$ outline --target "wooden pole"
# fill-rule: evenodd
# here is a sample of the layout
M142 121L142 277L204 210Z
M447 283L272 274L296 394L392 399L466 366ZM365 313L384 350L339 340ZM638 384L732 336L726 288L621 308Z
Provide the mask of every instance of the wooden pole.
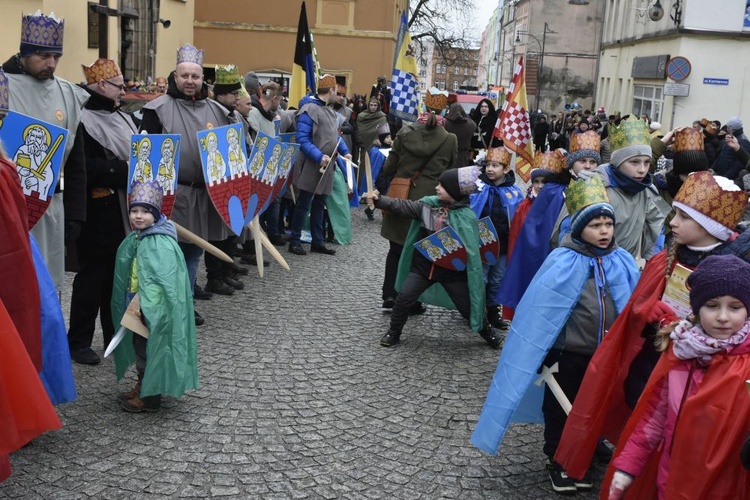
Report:
M188 230L177 223L172 221L176 228L179 237L188 242L196 245L220 259L226 262L233 263L233 259L228 255L207 241L201 238L194 233Z

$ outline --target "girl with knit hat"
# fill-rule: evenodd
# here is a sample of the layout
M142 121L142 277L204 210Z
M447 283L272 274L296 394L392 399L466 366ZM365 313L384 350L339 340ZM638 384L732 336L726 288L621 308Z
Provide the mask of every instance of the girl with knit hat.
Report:
M610 499L624 498L626 489L632 498L649 498L656 492L660 498L750 498L750 474L740 463L740 452L750 427L750 400L745 387L750 369L750 264L733 255L713 255L706 258L687 279L692 315L659 331L657 336L658 348L663 353L626 427L604 482ZM658 465L649 459L654 455L658 456Z
M679 318L674 310L662 300L668 281L677 282L680 275L689 272L710 255L734 255L750 263L750 232L737 225L748 202L748 196L729 180L704 171L690 174L676 195L673 204L676 213L670 224L674 238L671 248L662 251L649 260L627 305L613 325L599 350L595 354L581 386L580 394L571 411L555 459L561 463L572 477L581 477L587 469L601 436L614 443L618 441L627 420L660 356L654 346L655 335L660 326Z
M495 454L512 417L517 422L533 422L540 408L527 403L533 399L532 383L539 378L538 369L541 365L545 372L553 372L555 381L569 401L574 401L580 393L579 388L588 364L614 320L626 304L639 278L639 273L632 256L615 244L615 212L608 202L605 189L599 176L571 183L566 192L566 203L572 215L572 231L564 236L562 245L549 255L535 276L517 307L482 413L471 441L485 452ZM541 406L544 424L544 452L549 458L548 470L553 489L559 493L571 493L593 487L591 480L573 480L553 458L566 421L566 410L547 383Z
M379 196L377 192L367 194L368 200L374 201L375 207L412 221L401 252L396 283L398 294L393 307L389 329L380 341L381 346L390 347L399 343L403 327L414 304L421 301L457 310L468 320L472 330L476 332L493 348L500 348L501 334L489 325L484 313L485 301L479 233L476 216L469 205L469 195L476 191L479 169L475 166L445 170L439 177L435 196L426 196L418 200L411 200ZM463 243L466 255L465 269L460 271L440 266L415 250L414 243L448 226L455 230Z

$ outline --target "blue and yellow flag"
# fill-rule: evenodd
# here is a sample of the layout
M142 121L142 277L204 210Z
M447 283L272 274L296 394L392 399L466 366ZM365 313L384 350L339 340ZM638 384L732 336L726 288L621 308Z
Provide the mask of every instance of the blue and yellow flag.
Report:
M289 102L292 107L298 108L300 100L309 92L315 92L316 88L317 76L315 59L313 55L313 50L312 37L308 26L305 2L303 1L301 7L292 72L289 90Z
M417 64L411 46L411 37L408 31L406 12L403 11L397 38L391 85L391 102L389 114L406 121L416 121L418 117L419 93Z

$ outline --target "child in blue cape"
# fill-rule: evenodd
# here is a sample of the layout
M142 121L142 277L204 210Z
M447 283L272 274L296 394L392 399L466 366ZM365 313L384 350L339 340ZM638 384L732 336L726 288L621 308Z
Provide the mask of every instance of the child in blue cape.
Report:
M399 293L393 307L389 329L380 341L382 346L389 347L398 344L411 307L419 300L452 309L458 309L461 315L468 320L473 331L477 332L494 349L501 345L501 334L489 325L484 315L485 303L478 227L476 216L469 206L469 194L475 191L479 170L476 166L445 170L438 179L437 196L427 196L417 201L380 196L376 193L368 193L367 198L374 201L376 207L397 215L414 219L408 232L399 263L396 284ZM460 271L438 266L414 249L414 243L448 226L452 227L461 239L466 250L466 268Z
M197 348L191 287L183 254L178 246L175 225L160 214L163 193L158 181L136 182L131 187L129 216L133 230L120 245L117 254L111 307L113 320L118 323L130 301L137 293L140 301L141 320L149 330L148 339L129 330L114 351L117 380L121 379L130 365L135 362L138 380L134 389L119 396L121 407L127 412L151 412L160 410L162 394L180 398L186 390L198 388Z
M560 246L549 255L535 276L519 303L478 423L472 438L473 443L486 452L495 454L513 415L531 384L539 377L538 368L558 364L558 372L553 375L569 401L574 400L589 361L616 317L626 304L639 278L639 271L632 256L614 243L615 213L608 200L604 186L598 175L571 183L566 192L566 203L571 216L571 232L565 236ZM561 493L572 493L579 489L591 489L591 481L571 479L553 459L566 419L566 413L549 388L545 387L542 408L545 426L544 452L550 459L548 467L553 489Z
M507 329L509 324L501 319L501 307L497 300L497 296L502 282L506 267L509 242L510 225L517 208L524 199L524 195L520 188L515 185L515 175L511 168L511 153L504 147L488 148L484 170L480 176L479 191L470 197L472 209L479 219L489 216L496 230L499 246L499 254L497 260L494 264L483 264L483 276L486 288L486 307L488 320L493 327Z

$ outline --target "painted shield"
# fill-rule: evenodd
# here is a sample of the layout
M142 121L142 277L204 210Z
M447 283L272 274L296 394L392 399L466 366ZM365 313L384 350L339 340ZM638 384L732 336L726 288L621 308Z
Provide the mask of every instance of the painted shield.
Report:
M164 194L161 211L165 217L170 218L175 202L175 191L177 186L180 146L180 134L133 134L131 138L131 152L129 165L128 190L130 196L132 183L137 180L143 182L157 180L161 186Z
M284 146L278 139L259 132L255 140L248 162L248 169L250 177L251 192L245 217L245 222L249 223L256 215L260 215L267 206L267 202L271 197L279 172Z
M282 195L287 185L287 183L299 151L299 145L291 143L281 143L284 148L277 178L271 195L267 203L267 205Z
M245 216L251 191L250 177L247 170L246 146L243 128L241 124L234 124L198 132L201 162L208 193L219 214L234 234L239 235L245 224Z
M50 204L60 177L60 170L63 163L68 130L13 111L9 111L6 117L0 121L0 137L9 157L15 162L25 196L28 214L28 222L30 230L37 223Z
M421 254L436 265L442 267L458 271L463 271L466 267L467 258L465 246L462 240L452 227L448 226L415 243L414 246Z
M484 264L494 265L498 260L500 246L496 229L489 216L478 220L478 227L480 239L480 253L483 265Z

